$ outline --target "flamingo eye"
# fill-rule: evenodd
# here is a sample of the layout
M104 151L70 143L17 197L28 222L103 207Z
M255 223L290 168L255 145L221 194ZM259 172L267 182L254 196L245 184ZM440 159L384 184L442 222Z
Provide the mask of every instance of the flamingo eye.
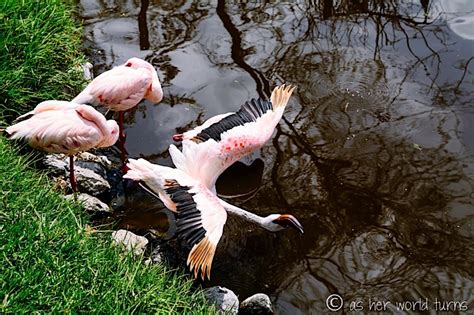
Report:
M132 65L132 64L133 63L129 62L124 66L129 67L133 66Z

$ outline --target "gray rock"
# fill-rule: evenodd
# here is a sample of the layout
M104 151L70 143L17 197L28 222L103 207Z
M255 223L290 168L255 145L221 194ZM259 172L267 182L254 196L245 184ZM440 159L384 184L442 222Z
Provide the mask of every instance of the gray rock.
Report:
M239 301L237 297L234 292L226 288L219 286L215 286L204 290L204 294L205 294L209 302L210 302L216 306L217 310L231 314L237 314L239 307Z
M110 161L104 157L99 157L89 153L81 153L75 161L75 174L79 190L92 195L98 195L110 189L110 185L105 178L106 174L106 167L110 166ZM53 176L60 176L64 178L69 182L69 157L63 154L47 154L43 160L43 164Z
M239 315L269 315L273 314L272 304L270 299L267 295L262 293L258 293L250 297L243 301L240 305Z
M112 211L109 206L97 198L90 195L83 193L79 193L76 197L79 202L83 204L85 210L89 212L95 212L93 213L101 212L105 212L109 213L112 212ZM69 200L73 200L74 199L74 195L73 194L65 196L65 198Z
M165 260L163 256L160 251L155 250L152 254L150 258L150 259L153 264L162 264Z
M104 155L96 155L89 152L81 152L77 157L78 160L86 162L91 162L99 164L105 168L108 169L112 166L112 163L109 159L109 158Z
M112 238L115 244L120 245L118 246L123 246L126 250L131 251L136 255L142 255L144 252L148 241L145 237L136 235L129 231L121 229L123 230L114 231L112 234Z
M69 160L68 162L68 157L63 154L47 154L43 159L43 164L50 173L54 176L65 176L66 174L66 167L68 166Z
M81 65L81 67L83 72L83 76L85 80L90 81L93 79L93 65L89 62L87 62Z
M106 179L100 176L100 175L89 169L81 167L75 167L75 174L78 187L79 191L88 193L92 195L98 195L110 189L110 185Z

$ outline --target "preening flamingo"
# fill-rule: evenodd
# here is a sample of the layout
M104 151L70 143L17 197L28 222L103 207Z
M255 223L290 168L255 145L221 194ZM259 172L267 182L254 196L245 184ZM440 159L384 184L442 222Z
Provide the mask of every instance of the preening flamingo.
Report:
M177 214L177 234L179 238L183 239L193 247L188 255L187 264L197 279L199 272L202 279L209 278L213 259L217 245L222 235L224 225L227 218L226 210L258 224L269 231L277 231L292 226L303 232L301 224L291 215L272 214L266 217L261 217L231 205L220 199L201 181L190 176L183 170L153 164L143 159L129 159L128 172L123 177L136 181L140 181L143 186L153 194L163 201L166 207ZM170 151L171 156L180 151L171 144Z
M210 118L204 124L182 134L173 135L174 141L183 141L183 148L185 143L191 141L205 148L200 154L205 154L207 158L200 160L200 166L188 170L190 175L198 178L206 184L208 188L213 189L218 176L227 168L238 160L263 146L271 137L283 114L294 87L282 85L274 89L271 95L270 101L262 99L253 99L245 103L237 112L218 115ZM190 165L191 161L187 164L183 161L177 159L178 164ZM189 158L193 157L186 154Z
M101 74L91 81L83 91L71 101L75 103L97 105L103 106L113 111L119 111L120 144L122 164L125 164L125 135L123 129L124 112L136 106L142 99L146 99L152 102L157 103L162 100L163 94L161 86L156 70L151 64L144 60L137 58L130 58L123 64Z
M69 155L70 165L70 180L73 191L77 191L77 187L74 172L74 155L79 152L84 151L97 147L107 147L112 145L117 141L119 133L119 128L117 124L114 120L106 120L103 115L90 106L86 105L82 105L70 102L53 100L40 103L33 111L19 117L15 120L13 125L7 128L6 132L9 138L14 139L25 139L33 148L52 153L62 153Z

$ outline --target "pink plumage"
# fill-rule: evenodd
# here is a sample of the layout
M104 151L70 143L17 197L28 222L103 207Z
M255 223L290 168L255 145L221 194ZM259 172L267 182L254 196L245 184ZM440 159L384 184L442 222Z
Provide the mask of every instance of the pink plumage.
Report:
M163 94L160 82L155 69L150 63L138 58L131 58L124 64L116 67L99 75L78 95L71 101L80 104L87 104L103 106L113 111L125 111L132 108L138 104L142 99L146 99L156 103L161 101Z
M117 123L112 120L107 121L104 116L90 106L86 105L81 105L70 102L60 101L45 101L38 105L33 111L21 116L17 119L15 124L7 128L6 132L11 139L23 139L36 149L53 153L63 153L70 156L70 177L73 190L76 190L75 181L73 174L73 157L76 153L98 147L107 147L112 145L118 140L119 130Z
M118 140L118 126L116 122L112 120L106 121L105 117L90 106L61 101L47 101L38 105L36 109L29 113L30 117L19 122L7 128L6 131L11 139L24 139L34 148L48 152L59 153L70 155L96 147L105 147L113 145Z
M270 101L261 99L246 102L238 112L218 115L211 118L202 125L184 133L172 137L176 141L183 141L183 155L177 150L172 150L175 156L174 161L178 168L186 166L188 174L199 179L207 185L209 189L213 189L218 176L233 163L265 145L271 137L283 114L285 108L295 87L282 85L273 90Z

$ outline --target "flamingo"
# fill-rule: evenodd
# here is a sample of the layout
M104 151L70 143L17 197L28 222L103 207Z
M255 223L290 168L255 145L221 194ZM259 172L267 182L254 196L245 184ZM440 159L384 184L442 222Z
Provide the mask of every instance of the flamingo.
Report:
M143 99L151 100L151 102L158 103L162 100L163 94L161 86L156 70L151 64L144 60L135 57L129 59L123 64L101 74L88 84L86 88L71 101L75 103L97 105L103 106L113 111L119 111L120 147L122 164L125 165L125 134L123 128L124 112L134 107Z
M154 165L142 159L130 161L128 165L129 171L124 177L141 182L142 187L156 197L162 200L167 208L178 213L177 224L178 237L183 238L193 246L187 261L196 278L200 269L203 280L205 273L210 279L210 271L215 249L222 233L223 226L226 221L226 211L253 222L270 231L275 232L290 226L303 233L303 227L295 217L289 214L272 214L262 217L228 203L216 196L215 183L219 175L231 164L261 147L270 139L282 115L294 88L283 85L274 89L271 96L271 101L253 99L242 106L238 112L222 114L211 118L202 125L192 130L172 137L176 141L183 141L183 151L178 150L175 145L170 145L169 152L175 166L173 179L164 177L163 166ZM168 180L176 180L180 188L176 192L165 185ZM189 201L184 205L178 205L181 199ZM212 242L203 239L208 235L212 236ZM192 210L192 214L187 217L184 213ZM185 198L182 192L183 189L188 189Z
M256 150L260 149L271 137L282 116L291 95L295 88L290 85L282 85L275 88L271 95L270 101L262 99L253 99L247 102L237 111L218 115L210 118L200 126L181 134L174 135L172 140L183 141L183 148L187 142L193 142L203 147L207 158L200 161L200 166L189 169L189 174L205 182L208 188L215 190L215 183L219 175L227 168L238 160ZM186 169L186 163L178 158L176 162Z
M303 234L303 228L296 218L288 214L272 214L265 217L261 217L252 213L231 205L217 197L215 193L205 184L181 169L162 166L150 163L144 159L129 159L127 166L129 171L122 177L140 182L141 186L161 200L167 208L177 214L177 233L179 238L184 240L193 247L187 257L187 264L197 279L199 273L204 281L206 276L209 280L213 258L227 218L227 211L254 222L266 229L273 232L278 231L290 226L295 228ZM176 154L182 154L175 146L171 144L170 153L174 161ZM195 147L189 148L194 151L199 151L194 143Z
M33 148L52 153L63 153L69 156L70 164L70 179L72 190L76 192L77 188L76 180L74 174L74 155L79 152L84 151L97 147L107 147L112 145L118 140L119 128L117 124L114 120L106 120L103 115L90 106L78 104L71 102L51 100L40 103L34 110L19 117L14 122L14 124L6 129L7 136L12 139L25 139Z

